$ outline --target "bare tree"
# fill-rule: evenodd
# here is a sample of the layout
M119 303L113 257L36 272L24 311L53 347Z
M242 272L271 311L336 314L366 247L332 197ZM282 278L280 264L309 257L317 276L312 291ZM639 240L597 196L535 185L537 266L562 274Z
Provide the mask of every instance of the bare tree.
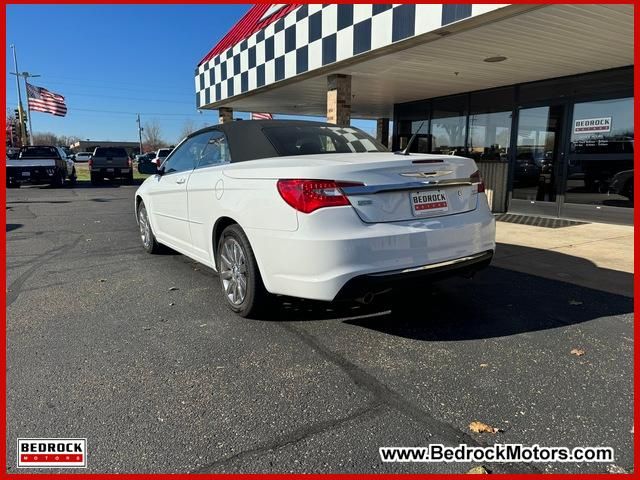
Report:
M59 145L58 137L54 133L50 132L40 132L34 133L32 139L33 145Z
M152 120L152 121L145 123L143 133L144 144L151 150L156 150L163 147L167 145L165 141L162 139L162 135L160 125L156 120Z
M76 136L74 136L61 135L58 137L58 141L61 146L70 146L80 140L80 138Z
M198 128L193 120L189 119L187 119L183 125L180 135L179 141L186 137L197 130L198 130Z

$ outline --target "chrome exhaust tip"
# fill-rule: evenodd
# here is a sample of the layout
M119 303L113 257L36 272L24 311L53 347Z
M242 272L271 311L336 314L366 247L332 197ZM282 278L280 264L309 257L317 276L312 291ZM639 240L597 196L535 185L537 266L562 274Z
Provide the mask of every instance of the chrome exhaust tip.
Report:
M372 292L366 292L362 297L358 297L356 300L357 302L362 304L367 305L371 304L375 297L375 294Z

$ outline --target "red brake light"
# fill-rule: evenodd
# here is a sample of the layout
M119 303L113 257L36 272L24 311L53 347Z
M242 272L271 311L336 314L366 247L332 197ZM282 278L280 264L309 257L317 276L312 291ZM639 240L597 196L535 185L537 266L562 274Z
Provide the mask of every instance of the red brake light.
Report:
M310 213L318 209L326 207L343 206L351 205L346 196L342 191L340 187L355 186L359 186L363 185L362 183L350 182L342 182L331 180L284 179L282 179L277 182L278 191L285 202L297 210L304 213Z
M92 166L93 160L91 156L88 161L88 167L90 168Z
M477 193L481 193L485 191L485 186L479 170L475 172L470 176L470 178L471 182L477 185Z

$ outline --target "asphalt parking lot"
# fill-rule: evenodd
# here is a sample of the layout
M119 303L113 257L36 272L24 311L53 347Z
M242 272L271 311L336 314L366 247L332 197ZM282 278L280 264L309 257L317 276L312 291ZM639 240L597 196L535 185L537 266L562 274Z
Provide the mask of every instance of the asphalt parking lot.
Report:
M476 464L382 464L377 450L383 446L424 446L429 443L466 444L517 443L550 446L610 446L616 449L615 464L485 464L492 472L605 472L633 468L633 300L627 297L491 266L472 280L454 279L426 288L411 307L391 312L385 303L355 310L287 301L265 321L237 318L226 309L213 272L178 254L151 256L142 250L132 209L135 186L88 187L81 184L76 188L30 187L7 191L7 450L9 471L16 472L16 437L87 437L89 472L465 472ZM503 430L495 434L472 434L467 425L476 419ZM585 351L583 356L569 354L574 347Z

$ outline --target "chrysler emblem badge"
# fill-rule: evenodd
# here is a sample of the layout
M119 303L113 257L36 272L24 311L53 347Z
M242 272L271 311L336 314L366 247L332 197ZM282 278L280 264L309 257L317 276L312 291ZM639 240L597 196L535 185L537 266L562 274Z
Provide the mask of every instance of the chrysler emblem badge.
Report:
M432 171L430 172L412 172L400 173L401 176L409 177L426 178L441 176L450 175L454 171Z

